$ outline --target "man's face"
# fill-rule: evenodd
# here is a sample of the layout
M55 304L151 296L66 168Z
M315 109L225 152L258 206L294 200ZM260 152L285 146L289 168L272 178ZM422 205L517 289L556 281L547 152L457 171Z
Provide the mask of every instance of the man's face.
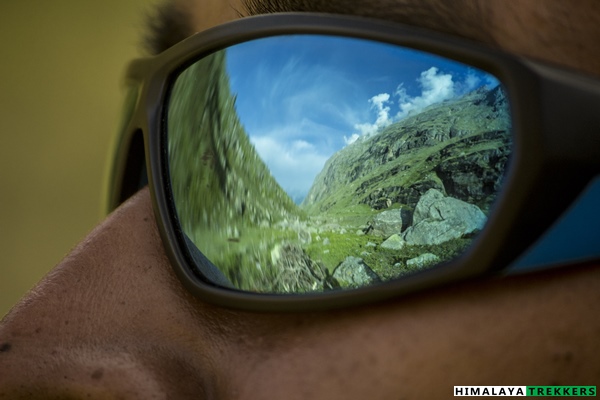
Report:
M514 278L467 283L368 306L337 311L293 314L257 314L228 310L205 304L189 294L172 272L156 228L148 189L142 190L111 215L9 313L0 326L0 398L255 398L359 399L368 398L443 398L452 396L453 385L595 385L600 375L600 320L595 316L600 297L600 266L576 267ZM429 2L404 0L370 1L307 1L290 4L289 9L365 14L419 25L495 45L511 52L561 64L600 76L599 45L600 8L595 1L579 2L577 9L568 9L565 2L537 1L440 2L440 19L422 11ZM179 10L189 15L193 31L202 30L248 13L243 1L197 0L180 2ZM275 6L272 1L255 1L256 5ZM452 15L452 24L443 16Z

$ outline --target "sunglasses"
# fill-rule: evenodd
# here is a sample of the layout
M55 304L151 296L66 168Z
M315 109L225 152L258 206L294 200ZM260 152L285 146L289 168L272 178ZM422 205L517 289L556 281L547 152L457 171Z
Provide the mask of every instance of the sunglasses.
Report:
M600 81L534 60L519 58L469 42L406 26L354 17L307 14L279 14L242 19L195 35L152 58L135 60L126 72L128 93L123 125L118 138L109 189L110 211L148 182L161 235L174 270L188 290L205 301L228 307L261 311L325 309L367 303L504 270L550 227L600 170Z

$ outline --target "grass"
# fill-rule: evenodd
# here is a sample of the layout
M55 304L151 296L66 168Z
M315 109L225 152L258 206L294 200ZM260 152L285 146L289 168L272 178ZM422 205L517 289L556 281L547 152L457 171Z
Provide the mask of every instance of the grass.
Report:
M407 261L427 253L436 254L442 262L453 260L462 254L471 243L471 239L456 239L437 245L411 246L407 245L401 250L384 249L380 246L385 238L368 235L358 235L353 232L342 234L335 232L327 232L319 235L321 240L316 240L307 247L306 251L309 256L317 262L322 262L332 275L336 267L349 256L359 257L383 280L391 280L418 270L418 268L408 266Z

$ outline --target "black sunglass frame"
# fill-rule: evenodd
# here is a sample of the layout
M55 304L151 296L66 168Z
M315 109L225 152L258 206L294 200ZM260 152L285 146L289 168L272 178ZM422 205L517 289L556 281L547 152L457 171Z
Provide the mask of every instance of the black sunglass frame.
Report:
M113 210L143 185L147 176L158 226L168 255L175 272L188 290L203 300L226 307L257 311L298 311L335 308L377 301L472 277L499 272L531 245L560 215L600 170L600 80L528 59L518 58L475 43L404 25L357 17L295 13L244 18L194 35L157 56L133 61L127 70L126 83L130 89L123 127L117 140L108 189L108 210ZM395 44L439 55L486 71L497 77L506 88L511 108L513 131L513 151L504 183L485 227L465 254L452 262L396 280L358 289L297 295L249 293L219 286L209 280L186 249L184 234L179 227L170 192L170 181L167 160L165 125L169 89L176 76L187 67L204 56L238 43L268 36L303 33L353 37Z

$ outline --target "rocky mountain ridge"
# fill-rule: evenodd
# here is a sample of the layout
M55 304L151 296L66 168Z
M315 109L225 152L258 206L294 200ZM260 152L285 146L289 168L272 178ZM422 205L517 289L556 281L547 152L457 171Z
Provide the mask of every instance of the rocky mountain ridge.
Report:
M376 135L361 139L335 153L326 163L322 171L316 178L302 206L314 213L325 212L331 209L346 207L351 204L365 204L375 209L385 209L396 203L414 208L419 199L427 190L434 188L456 198L488 208L499 188L510 153L511 138L510 123L505 95L499 86L491 90L481 88L460 98L434 105L418 114L391 125Z
M313 259L330 259L328 267L336 284L342 287L358 287L396 278L450 260L462 254L485 224L491 207L500 189L511 154L512 136L508 103L501 86L489 90L482 87L459 98L431 106L419 113L389 126L374 136L363 138L339 151L329 159L315 181L302 205L312 220L337 222L341 232L352 232L356 239L331 231L335 240L353 241L355 249L343 247L348 254L340 253L337 259L328 256L334 249L328 236L326 245L314 244L308 250Z

